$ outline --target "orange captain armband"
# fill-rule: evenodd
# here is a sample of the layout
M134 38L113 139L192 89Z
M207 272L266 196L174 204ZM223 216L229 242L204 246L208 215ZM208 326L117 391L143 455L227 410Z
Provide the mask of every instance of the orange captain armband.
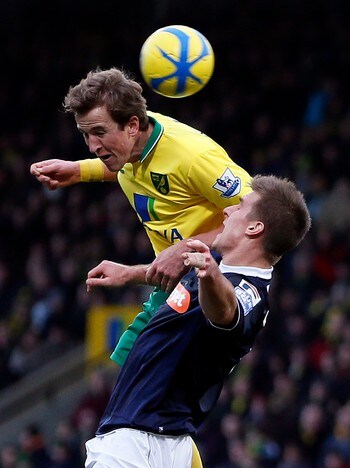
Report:
M104 182L104 168L103 164L101 160L97 158L93 159L86 159L78 161L80 169L80 182Z

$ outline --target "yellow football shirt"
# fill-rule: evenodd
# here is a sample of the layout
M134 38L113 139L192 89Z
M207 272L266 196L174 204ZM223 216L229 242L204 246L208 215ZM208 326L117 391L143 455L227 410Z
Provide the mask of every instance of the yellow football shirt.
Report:
M158 113L147 112L154 127L152 134L148 141L138 162L125 164L118 174L118 180L131 205L145 228L156 254L178 241L202 233L210 231L220 226L223 220L222 210L227 206L239 203L240 198L251 190L248 184L250 177L246 171L234 163L223 148L206 135L195 129L174 119ZM96 159L96 165L102 162Z
M127 163L118 174L119 183L146 230L156 254L178 241L219 227L223 220L222 210L227 206L239 203L239 198L251 190L248 184L250 177L248 173L232 161L223 148L203 133L172 118L156 113L149 112L154 129L139 161L135 163Z

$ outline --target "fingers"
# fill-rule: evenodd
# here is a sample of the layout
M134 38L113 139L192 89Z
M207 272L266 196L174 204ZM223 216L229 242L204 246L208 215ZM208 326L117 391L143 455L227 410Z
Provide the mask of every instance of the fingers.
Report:
M173 278L161 272L157 272L156 267L151 265L146 271L146 275L145 277L147 284L159 287L162 291L167 292L171 292L179 281L181 276Z
M183 261L185 266L189 267L193 267L196 269L196 273L199 278L203 278L206 276L210 263L211 256L209 247L200 241L198 240L192 240L190 239L187 243L187 247L193 251L191 252L184 252L182 255Z
M30 173L33 175L38 176L47 168L53 165L55 161L56 160L45 160L43 161L37 162L32 164L30 167Z
M51 191L56 190L59 186L59 184L57 180L53 180L49 177L41 175L39 176L37 176L37 180L41 183L47 188Z
M152 285L159 287L161 287L162 280L166 275L162 271L158 269L157 265L156 265L152 263L147 269L146 272L145 279L147 283L147 284ZM164 281L163 285L164 283L165 285L165 279Z
M193 253L185 253L183 254L184 260L184 265L187 266L191 266L196 268L201 269L205 268L207 263L205 257L202 253L196 252Z
M36 176L36 177L40 175L39 166L38 168L37 164L32 164L30 167L30 173L35 176Z
M54 176L62 172L63 166L64 161L61 161L56 159L52 159L50 160L46 160L35 163L33 163L30 167L30 173L36 177L43 176L48 176L46 177Z
M87 292L91 292L92 288L98 286L103 286L104 281L104 276L102 272L101 264L99 264L88 272L87 277L86 284Z
M210 250L208 246L202 242L198 240L189 239L186 244L187 246L193 252L185 252L181 255L184 260L184 266L191 266L200 269L205 269L208 263L208 258L210 258Z
M159 287L161 287L162 280L163 276L158 272L157 271L156 267L151 264L147 269L146 272L145 279L147 284ZM163 283L163 288L165 285L165 283Z
M197 273L199 277L204 276L210 262L210 251L207 245L198 240L189 239L186 243L187 248L192 252L183 252L180 257L179 253L175 254L176 261L174 261L174 256L167 258L166 262L163 261L159 262L159 258L161 255L148 267L145 277L147 284L159 287L163 291L168 292L172 291L183 275L190 267L194 267L203 273ZM169 264L171 264L171 269L169 269Z
M43 167L38 165L40 164L32 164L30 168L30 173L36 177L38 178L41 177L43 168L41 168Z
M102 265L103 262L102 262L93 268L87 273L87 277L88 279L95 278L100 278L104 275L104 271Z
M110 286L110 282L108 278L103 277L103 275L99 278L88 278L86 281L86 286L87 292L91 292L94 287L103 287Z
M41 183L48 189L51 191L55 190L59 187L59 183L56 179L51 177L54 164L48 161L42 161L31 165L30 169L30 173L37 178L37 180Z
M127 275L125 275L125 271L130 267L110 261L104 260L102 262L88 272L87 277L86 284L88 293L93 287L116 287L125 285L127 283L128 279Z
M94 287L101 287L99 286L105 287L110 285L110 283L109 278L104 275L103 272L102 265L100 264L88 272L86 282L87 292L91 292Z
M38 162L31 164L30 168L30 172L35 175L38 173L40 173L40 169L45 165L45 161L41 161L39 162Z
M175 287L178 283L180 281L181 277L171 278L167 277L163 277L161 285L161 290L167 293L170 293Z
M195 240L189 239L186 244L189 249L194 250L197 252L202 252L200 253L209 252L209 247L205 244L202 242L198 240Z

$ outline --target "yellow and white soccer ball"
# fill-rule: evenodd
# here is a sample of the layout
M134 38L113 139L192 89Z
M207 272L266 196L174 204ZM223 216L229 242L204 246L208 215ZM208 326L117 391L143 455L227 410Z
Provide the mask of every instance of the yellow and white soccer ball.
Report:
M184 97L192 95L202 89L208 82L213 74L215 59L212 47L208 40L201 33L194 29L186 26L178 25L172 25L157 30L147 38L142 47L140 54L140 70L145 81L155 92L167 97L176 98Z

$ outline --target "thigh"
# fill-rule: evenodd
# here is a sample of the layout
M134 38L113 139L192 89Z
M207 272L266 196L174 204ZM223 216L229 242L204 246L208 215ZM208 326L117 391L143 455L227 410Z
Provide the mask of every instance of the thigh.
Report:
M130 429L119 429L102 436L98 436L86 442L86 448L87 456L85 464L85 468L105 468L109 467L118 468L150 468L149 459L149 445L148 436L146 433Z
M155 468L192 468L193 442L190 436L178 436L174 437L149 434L150 446L150 467Z
M102 436L96 437L86 442L86 446L87 456L85 464L85 468L194 468L201 468L202 466L199 454L190 436L178 436L176 437L156 435L132 429L119 429Z

